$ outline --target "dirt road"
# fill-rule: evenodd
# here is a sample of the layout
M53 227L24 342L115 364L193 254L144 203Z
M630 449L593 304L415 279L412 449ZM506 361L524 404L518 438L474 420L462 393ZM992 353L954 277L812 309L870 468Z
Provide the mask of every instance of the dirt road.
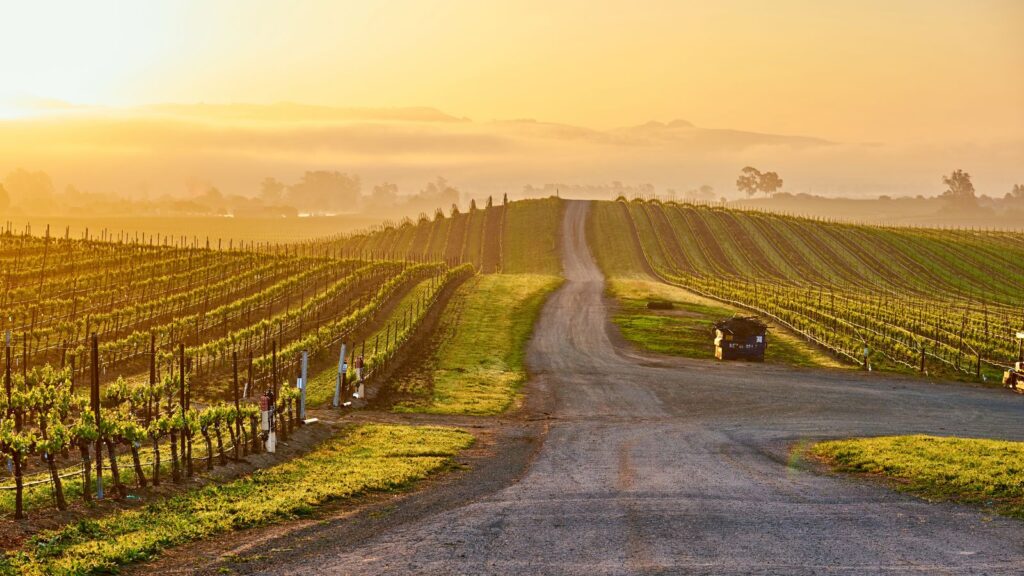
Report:
M569 203L564 229L563 250L567 282L547 303L530 345L529 364L535 376L530 393L553 399L547 440L523 477L516 483L442 511L393 526L367 539L293 549L287 566L276 565L272 572L378 574L876 574L1024 574L1024 523L949 504L931 504L868 483L822 474L788 457L796 442L836 437L898 433L924 433L1024 439L1024 401L998 390L859 374L792 370L697 361L652 359L615 349L608 335L602 278L585 243L586 203Z

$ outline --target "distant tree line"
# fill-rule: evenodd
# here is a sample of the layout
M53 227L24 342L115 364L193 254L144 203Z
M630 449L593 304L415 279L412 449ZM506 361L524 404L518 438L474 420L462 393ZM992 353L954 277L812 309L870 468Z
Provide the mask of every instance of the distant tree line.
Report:
M83 192L71 185L58 193L48 173L18 168L0 180L0 212L11 210L30 215L67 214L188 215L289 216L302 212L315 214L388 212L387 216L433 211L438 207L457 204L463 199L460 191L443 177L436 177L414 194L400 194L398 185L387 182L373 186L369 193L363 193L361 176L344 172L323 170L307 171L294 183L286 183L272 177L264 178L252 195L227 194L206 182L194 180L185 183L183 193L179 195L163 195L157 198L129 198L112 194Z

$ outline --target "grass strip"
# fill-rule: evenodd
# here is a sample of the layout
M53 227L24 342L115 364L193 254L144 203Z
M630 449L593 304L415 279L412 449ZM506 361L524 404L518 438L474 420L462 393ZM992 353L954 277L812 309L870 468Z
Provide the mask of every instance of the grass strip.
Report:
M368 492L398 490L446 466L454 455L472 444L473 436L454 428L367 424L354 427L346 434L330 439L306 455L257 472L251 476L220 485L209 485L198 490L152 503L137 509L120 511L96 520L87 519L35 536L20 550L9 553L0 562L0 575L93 574L114 572L120 566L153 558L163 549L238 529L258 526L311 514L318 505Z
M626 340L641 349L658 353L693 358L714 359L713 325L716 320L731 317L736 311L720 304L693 294L684 290L658 281L635 278L618 278L608 281L608 292L619 302L619 307L611 319ZM843 365L806 343L779 329L770 329L766 362L807 367L843 367ZM651 301L672 302L672 310L649 310L646 305Z
M562 271L562 264L560 252L560 229L563 218L564 204L559 198L549 198L518 201L510 203L506 206L505 227L502 238L503 258L501 271L508 274L521 274L526 273L558 276Z
M545 299L561 283L561 279L553 276L526 274L494 274L475 277L460 287L442 318L442 332L449 335L433 354L430 363L430 391L419 385L419 391L426 397L398 404L394 410L401 412L486 415L500 413L511 407L526 376L524 364L525 345ZM409 390L407 383L399 383L399 388Z
M952 501L982 505L1009 516L1024 519L1024 442L920 435L849 439L821 442L811 447L811 453L837 471L883 478L890 481L895 488L932 501Z

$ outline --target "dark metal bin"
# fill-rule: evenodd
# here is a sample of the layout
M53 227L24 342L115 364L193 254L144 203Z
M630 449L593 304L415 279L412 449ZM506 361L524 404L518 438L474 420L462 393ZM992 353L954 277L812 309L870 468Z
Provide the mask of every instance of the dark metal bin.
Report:
M735 317L715 322L714 329L715 358L722 360L740 360L763 361L767 346L767 325L755 317L749 317L733 316Z

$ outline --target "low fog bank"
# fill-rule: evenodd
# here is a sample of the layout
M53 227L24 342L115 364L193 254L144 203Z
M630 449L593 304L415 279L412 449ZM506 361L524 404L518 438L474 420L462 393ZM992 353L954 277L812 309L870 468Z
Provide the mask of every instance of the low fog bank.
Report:
M428 109L350 109L284 105L158 106L127 110L75 110L63 114L0 121L0 219L42 222L57 217L221 217L241 219L325 216L360 223L417 216L506 195L511 199L557 195L582 198L651 197L717 203L876 223L1010 227L1020 222L1024 195L1015 191L1024 180L1024 142L840 143L821 138L700 127L681 119L606 130L527 120L477 122ZM942 177L961 167L971 174L971 202L950 202ZM751 190L739 184L742 168L756 165L779 179L775 186Z

